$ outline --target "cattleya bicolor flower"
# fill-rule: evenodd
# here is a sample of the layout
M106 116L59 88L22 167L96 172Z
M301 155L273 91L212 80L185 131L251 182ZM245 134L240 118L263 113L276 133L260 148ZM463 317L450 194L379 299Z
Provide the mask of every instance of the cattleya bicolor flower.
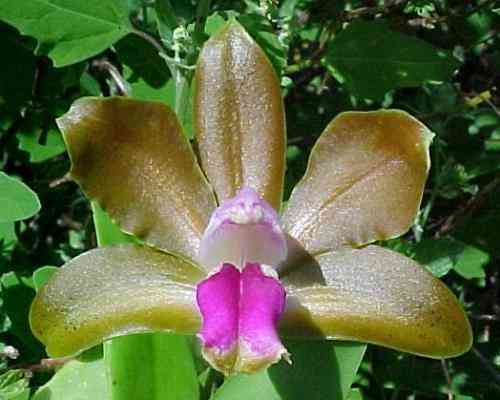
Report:
M194 126L200 165L173 112L164 104L120 98L86 98L78 100L58 122L64 136L72 163L71 174L89 198L98 202L124 230L142 239L145 245L122 245L93 249L64 265L38 294L31 308L31 327L52 356L68 356L114 336L149 331L198 332L204 357L213 367L227 374L256 371L289 356L279 337L358 340L434 358L457 356L470 348L472 335L467 318L452 293L437 279L407 257L370 243L378 240L397 237L409 229L419 207L429 167L428 151L432 135L424 125L401 110L341 113L327 127L312 150L307 171L294 190L280 217L285 165L285 122L279 82L266 56L241 26L231 21L205 44L198 62L195 79Z

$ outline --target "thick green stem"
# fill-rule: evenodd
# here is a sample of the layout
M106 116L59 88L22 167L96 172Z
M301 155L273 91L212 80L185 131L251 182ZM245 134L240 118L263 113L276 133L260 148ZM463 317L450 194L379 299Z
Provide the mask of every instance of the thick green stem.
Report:
M189 72L187 71L181 71L178 67L175 72L175 112L184 127L186 126L187 118L189 118L188 108L189 104L190 85Z
M104 357L106 365L109 386L110 400L194 400L199 398L199 387L194 362L188 341L183 336L163 333L153 333L149 334L138 334L116 338L106 342L104 346ZM107 215L97 204L92 204L98 244L102 246L133 242L134 238L126 235L113 223Z

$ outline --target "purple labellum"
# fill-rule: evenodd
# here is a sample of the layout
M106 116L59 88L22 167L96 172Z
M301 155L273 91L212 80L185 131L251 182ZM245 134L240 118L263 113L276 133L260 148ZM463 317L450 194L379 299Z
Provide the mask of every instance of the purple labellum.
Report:
M201 242L199 257L201 263L211 269L216 269L223 263L229 263L240 268L247 262L269 265L275 266L285 259L287 252L286 240L279 223L279 217L276 211L253 190L249 188L241 188L236 196L223 202L213 213Z
M199 334L203 347L202 351L205 358L213 367L221 371L227 375L238 372L254 372L279 361L282 356L287 357L288 353L282 344L276 330L277 324L285 308L286 298L285 290L277 278L265 274L266 267L248 262L242 272L231 264L225 263L219 271L200 283L197 289L197 299L203 322L202 328Z

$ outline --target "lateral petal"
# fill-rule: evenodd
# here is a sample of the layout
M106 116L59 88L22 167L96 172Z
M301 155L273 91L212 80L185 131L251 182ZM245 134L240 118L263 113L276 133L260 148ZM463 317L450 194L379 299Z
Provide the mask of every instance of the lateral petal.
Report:
M396 237L406 232L412 224L419 208L429 167L429 147L433 134L420 122L405 112L397 110L384 110L372 112L346 112L339 115L329 124L313 148L306 173L293 191L283 217L283 228L312 254L347 247L357 247L377 240Z
M71 355L97 344L111 337L139 332L167 330L182 333L195 333L200 323L195 298L195 284L206 275L201 269L177 257L142 246L121 245L95 249L76 257L57 271L50 281L39 291L32 304L30 312L30 322L32 330L36 337L46 345L48 353L54 357L59 357Z
M71 174L90 198L95 199L115 219L123 229L143 239L148 243L168 251L180 253L194 259L198 251L200 240L215 204L215 199L197 163L191 148L172 110L161 103L139 101L120 97L110 98L83 98L76 101L68 113L58 120L58 125L63 132L72 164Z
M472 339L471 328L464 312L455 297L443 283L410 259L398 253L376 246L369 246L362 249L353 249L321 254L293 270L288 270L282 278L288 294L287 309L281 321L281 333L293 337L320 337L368 342L427 357L440 358L457 356L469 350Z

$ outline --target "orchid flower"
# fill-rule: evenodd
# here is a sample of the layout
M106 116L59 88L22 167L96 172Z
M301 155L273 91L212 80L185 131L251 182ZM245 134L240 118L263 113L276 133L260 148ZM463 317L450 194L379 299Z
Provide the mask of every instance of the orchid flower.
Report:
M198 152L196 156L173 113L165 104L121 98L86 98L78 100L59 121L72 163L71 174L89 198L98 202L122 228L144 242L93 249L65 264L38 294L32 305L30 319L33 331L52 356L69 356L115 336L150 331L171 331L184 334L198 333L204 358L222 373L253 372L290 357L280 338L359 340L433 358L457 356L471 348L471 328L455 296L437 279L406 256L369 243L402 235L410 228L418 210L430 164L428 152L432 134L424 125L403 111L348 112L338 115L326 128L311 152L307 171L293 191L285 209L281 211L285 163L285 121L279 82L267 57L241 26L232 21L204 44L195 74L194 125Z

